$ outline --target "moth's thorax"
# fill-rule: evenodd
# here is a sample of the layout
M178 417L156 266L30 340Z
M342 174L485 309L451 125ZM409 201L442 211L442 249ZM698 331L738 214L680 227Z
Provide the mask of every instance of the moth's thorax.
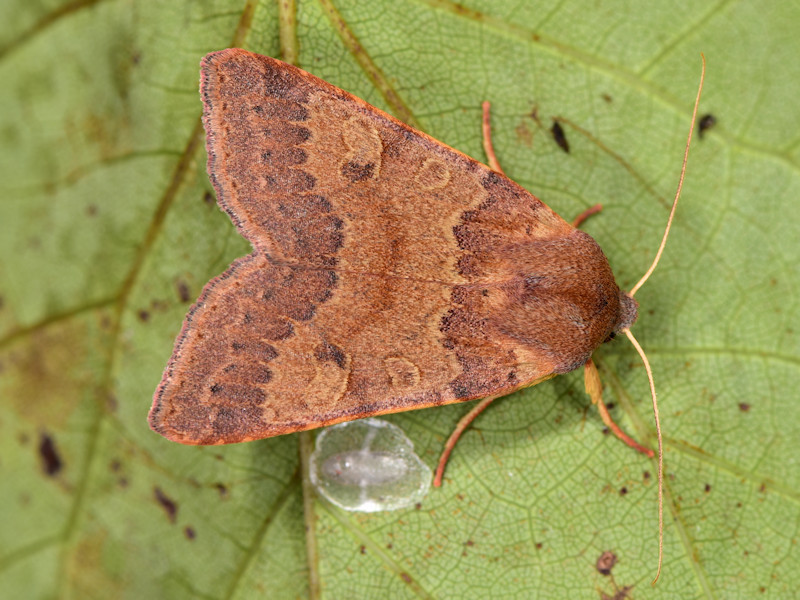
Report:
M508 264L512 272L505 287L503 314L496 314L493 319L501 333L530 348L532 352L543 353L553 362L555 372L568 372L582 365L599 345L608 339L612 333L630 325L636 318L636 302L619 289L607 260L597 243L587 234L574 229L570 234L549 239L536 240L517 246Z

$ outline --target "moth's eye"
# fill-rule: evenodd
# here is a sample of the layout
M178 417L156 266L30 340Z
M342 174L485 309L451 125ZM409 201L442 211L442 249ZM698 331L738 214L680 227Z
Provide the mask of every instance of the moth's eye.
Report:
M612 340L616 337L616 332L614 332L612 331L604 341L603 343L604 343L608 342Z
M391 510L412 506L422 500L429 490L432 472L414 451L412 443L400 428L379 419L369 418L330 427L317 436L316 447L310 458L310 478L317 491L332 503L346 510L364 512L373 512Z

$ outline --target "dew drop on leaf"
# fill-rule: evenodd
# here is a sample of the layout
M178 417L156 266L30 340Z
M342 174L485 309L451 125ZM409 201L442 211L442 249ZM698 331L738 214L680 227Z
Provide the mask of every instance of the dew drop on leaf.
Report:
M345 510L363 512L373 512L393 510L414 505L422 500L429 490L432 474L431 470L414 451L413 444L399 427L380 419L369 418L340 424L325 429L317 437L315 449L310 458L310 478L317 491L329 501Z

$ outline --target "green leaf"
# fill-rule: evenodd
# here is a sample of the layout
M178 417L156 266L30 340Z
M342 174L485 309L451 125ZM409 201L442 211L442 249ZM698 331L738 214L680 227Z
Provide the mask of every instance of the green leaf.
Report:
M207 177L197 89L199 59L207 52L233 45L280 57L278 2L41 2L10 0L0 5L0 454L0 588L7 597L144 598L400 598L543 598L612 596L625 590L639 598L788 597L799 588L797 529L800 521L799 412L795 388L799 375L800 143L799 11L795 4L651 2L646 9L623 2L494 2L301 0L285 40L296 39L299 65L481 160L480 104L492 101L495 149L506 172L568 219L599 201L605 210L584 225L608 254L621 287L629 288L648 267L660 239L677 179L700 68L700 52L708 58L708 77L700 112L715 114L718 123L693 144L683 198L662 264L640 293L641 315L634 331L651 358L660 395L667 464L665 566L657 587L650 588L657 558L656 464L607 435L575 372L498 401L481 416L455 449L443 488L432 491L418 509L367 515L345 513L304 493L296 435L228 447L183 447L151 433L145 417L184 314L205 283L249 249L217 206ZM639 440L654 444L646 377L633 348L619 339L596 353L614 418ZM432 467L452 426L469 404L392 416ZM564 128L571 152L560 150L549 132L556 117ZM600 574L595 563L605 550L618 556L611 576Z

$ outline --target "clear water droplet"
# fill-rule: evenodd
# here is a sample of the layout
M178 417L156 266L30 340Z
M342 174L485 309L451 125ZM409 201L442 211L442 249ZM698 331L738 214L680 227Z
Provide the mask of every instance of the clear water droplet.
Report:
M364 512L386 511L412 506L423 499L430 487L432 472L413 450L413 444L399 427L380 419L369 418L340 424L325 429L317 437L315 449L310 458L310 478L317 491L332 503L346 510Z

